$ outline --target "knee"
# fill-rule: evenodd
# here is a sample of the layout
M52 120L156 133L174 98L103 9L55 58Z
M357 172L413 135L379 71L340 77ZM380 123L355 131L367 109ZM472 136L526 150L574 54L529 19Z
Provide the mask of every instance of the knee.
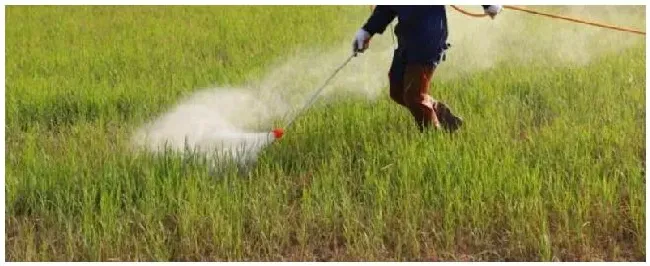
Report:
M423 102L424 98L421 94L404 94L403 97L403 101L407 104L411 106L418 105Z
M429 109L433 109L433 99L429 95L425 93L409 94L408 93L403 95L403 102L407 105L413 107L421 106L425 107Z

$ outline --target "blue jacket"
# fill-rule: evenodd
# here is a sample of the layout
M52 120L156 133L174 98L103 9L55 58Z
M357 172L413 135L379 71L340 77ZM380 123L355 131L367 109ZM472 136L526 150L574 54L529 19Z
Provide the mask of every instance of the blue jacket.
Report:
M448 33L447 20L445 6L385 6L377 5L369 18L362 28L372 35L379 33L382 34L390 23L396 16L398 19L398 24L395 29L395 34L398 40L398 45L402 59L409 63L436 63L441 60L442 55L448 47L447 41ZM483 5L484 10L490 5Z

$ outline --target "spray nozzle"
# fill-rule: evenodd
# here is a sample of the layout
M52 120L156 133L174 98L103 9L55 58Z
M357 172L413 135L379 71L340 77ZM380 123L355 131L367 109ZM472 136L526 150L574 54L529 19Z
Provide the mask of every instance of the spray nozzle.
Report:
M284 130L281 128L277 128L275 129L274 129L270 132L274 134L275 139L281 139L284 133Z

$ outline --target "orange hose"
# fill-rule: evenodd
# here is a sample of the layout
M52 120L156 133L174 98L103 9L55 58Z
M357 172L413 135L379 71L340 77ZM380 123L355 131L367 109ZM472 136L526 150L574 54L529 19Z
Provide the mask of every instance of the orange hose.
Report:
M459 12L465 15L473 17L484 17L489 15L482 13L473 13L466 11L465 10L458 7L454 5L452 5L450 6Z
M599 23L587 21L579 19L562 16L545 13L528 9L521 7L514 6L508 5L504 5L504 8L525 12L533 14L545 16L553 18L566 20L578 23L586 24L594 26L616 30L644 35L647 33L637 30L624 28L616 26ZM488 15L486 14L472 13L464 10L454 5L451 5L452 8L465 15L473 17L484 17Z

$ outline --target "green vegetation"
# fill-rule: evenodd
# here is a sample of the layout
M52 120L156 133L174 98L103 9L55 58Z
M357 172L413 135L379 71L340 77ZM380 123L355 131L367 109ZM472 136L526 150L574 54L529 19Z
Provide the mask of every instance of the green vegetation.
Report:
M617 54L606 54L581 67L506 64L454 80L434 81L435 97L444 99L466 119L466 126L455 136L440 133L418 134L407 111L389 101L386 92L377 103L345 99L310 109L283 140L266 148L248 175L230 168L214 177L201 156L185 158L171 152L163 155L131 152L129 140L134 129L172 107L181 96L199 88L222 83L238 84L260 76L273 61L304 45L325 48L351 36L368 13L367 7L74 7L60 7L6 7L6 194L5 243L8 261L215 260L445 260L624 260L645 261L645 44L641 37L638 44Z

